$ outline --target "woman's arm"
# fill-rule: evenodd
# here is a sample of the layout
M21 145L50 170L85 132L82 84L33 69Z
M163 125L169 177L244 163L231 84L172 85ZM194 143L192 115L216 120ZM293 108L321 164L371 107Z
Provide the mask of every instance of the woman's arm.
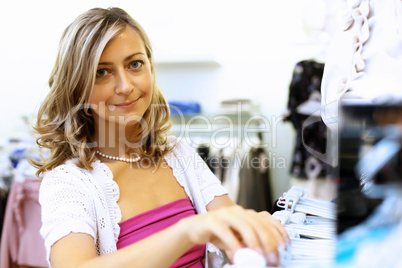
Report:
M186 218L162 231L140 241L108 255L98 257L96 253L94 239L87 234L71 233L54 244L51 249L50 260L53 268L66 267L135 267L169 267L189 249L195 245L209 242L228 252L234 252L243 247L248 247L256 250L265 256L270 264L275 266L278 262L277 248L285 240L273 223L265 218L260 214L250 210L246 210L232 203L224 197L215 200L222 204L233 204L222 208L217 208L205 214L201 214ZM210 203L209 208L215 206L218 202Z
M232 200L227 194L223 194L225 195L217 196L206 206L207 210L208 211L212 211L221 208L230 206L234 206L236 205Z
M128 267L169 267L189 249L195 245L188 237L186 228L183 228L179 222L166 229L138 242L105 256L97 256L94 240L92 236L81 233L71 233L59 240L52 246L50 256L50 261L53 268L74 267L117 267L121 268Z

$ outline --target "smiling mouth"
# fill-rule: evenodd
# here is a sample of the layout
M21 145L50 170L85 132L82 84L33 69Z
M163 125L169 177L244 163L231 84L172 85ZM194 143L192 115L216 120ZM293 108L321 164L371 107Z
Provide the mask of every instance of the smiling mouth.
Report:
M135 105L137 102L139 98L137 99L132 101L116 104L114 104L115 107L122 108L130 108L134 106L135 106Z

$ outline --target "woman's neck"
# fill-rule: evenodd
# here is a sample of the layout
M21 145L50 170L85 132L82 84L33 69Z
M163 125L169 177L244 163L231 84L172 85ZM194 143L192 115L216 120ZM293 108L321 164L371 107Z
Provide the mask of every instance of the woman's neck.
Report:
M102 126L96 125L94 140L98 150L103 153L108 155L115 156L130 156L130 154L138 153L140 145L140 137L138 137L140 132L139 124L134 125L126 126L111 122L105 122Z

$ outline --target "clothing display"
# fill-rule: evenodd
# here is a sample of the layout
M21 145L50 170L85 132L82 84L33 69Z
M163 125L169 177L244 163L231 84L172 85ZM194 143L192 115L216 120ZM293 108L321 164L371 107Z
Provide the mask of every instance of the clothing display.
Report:
M39 232L41 224L41 208L38 201L40 182L39 180L27 180L22 182L14 181L12 185L7 204L1 242L1 258L0 263L2 268L13 267L48 267L45 256L44 242Z
M198 102L188 101L169 101L169 106L171 113L172 116L176 116L189 115L197 114L201 112L201 107L199 103Z
M12 173L14 169L11 160L9 159L9 155L6 153L0 153L0 240L3 226L4 218L6 207L8 197L12 182L13 175Z
M263 142L260 139L251 146L244 142L237 146L222 148L224 149L216 149L207 144L192 145L205 161L211 170L220 180L222 184L228 191L229 195L234 202L246 208L253 209L257 211L270 211L272 207L272 197L270 177L270 156L266 150L257 145Z
M15 170L19 162L27 158L26 151L29 146L25 142L21 144L16 140L1 140L0 149L0 238L4 217L8 196L14 176L19 176L21 172ZM4 149L8 147L12 148Z
M120 232L120 227L121 213L117 201L119 197L119 187L113 180L113 176L109 168L99 160L95 160L92 164L93 168L91 172L77 167L72 159L45 174L41 184L39 202L47 213L42 213L42 223L41 234L44 238L47 255L47 260L49 260L50 247L59 239L71 232L77 232L86 233L95 238L98 256L109 254L117 250L116 245ZM174 175L178 182L184 189L198 215L206 212L206 205L216 196L227 194L226 190L221 186L220 182L193 148L188 145L183 141L179 141L173 152L165 156L165 160L172 169ZM217 267L222 261L222 252L212 244L207 244L206 262L212 267ZM176 138L170 141L175 142Z
M177 137L185 139L198 153L205 162L209 168L218 178L227 191L231 199L237 204L249 209L253 209L257 211L270 211L273 205L272 200L272 189L270 176L272 155L268 152L264 146L263 135L265 128L261 128L261 132L255 132L251 135L245 128L249 126L250 121L253 121L253 130L259 130L258 120L254 120L252 115L256 114L260 116L258 103L250 99L228 99L220 102L219 115L210 118L206 115L198 115L198 117L204 119L199 122L191 121L191 128L182 121L175 122L173 126L174 132ZM206 132L204 123L214 121ZM215 121L223 121L224 123L215 123ZM234 127L227 122L235 123ZM243 135L249 135L246 137L239 137ZM223 120L215 120L220 117ZM223 135L228 132L228 136Z
M0 172L1 176L0 187L4 192L7 199L1 201L4 206L4 210L1 215L2 221L0 256L0 267L5 268L10 267L14 268L25 267L37 268L42 267L48 267L45 255L45 251L44 242L39 232L41 224L41 208L38 201L40 182L35 175L36 169L31 166L27 159L29 157L36 158L36 151L32 149L34 142L31 140L23 140L13 139L4 144L0 154Z
M291 171L292 176L298 178L325 177L328 172L328 166L326 162L321 161L309 151L309 149L321 154L325 154L327 143L327 134L326 127L320 117L321 97L321 84L324 68L324 64L311 60L304 60L297 63L295 67L289 88L288 107L288 114L284 120L291 122L296 132L296 138L293 156ZM311 117L316 117L314 124L305 125L306 120Z
M400 106L402 102L401 80L402 60L402 35L400 30L402 26L402 2L398 0L357 0L348 2L349 8L340 28L332 40L324 70L321 89L322 95L321 114L330 134L333 145L330 149L334 165L339 167L338 186L338 213L337 217L338 233L338 241L336 249L336 267L401 267L400 257L402 232L400 227L402 218L400 206L401 186L401 119Z
M33 268L50 267L50 255L53 244L52 262L86 262L87 253L93 251L93 257L112 255L89 261L115 260L131 250L135 256L152 246L141 258L165 265L176 260L171 268L267 268L272 251L265 259L259 248L253 249L255 238L271 247L279 246L280 267L324 268L357 267L402 267L402 182L402 0L310 0L306 1L262 1L238 4L217 1L213 7L182 1L179 8L166 1L155 12L142 3L136 9L153 31L149 39L142 29L125 11L118 8L92 9L76 18L61 37L57 58L48 83L50 91L43 89L43 72L48 68L37 68L28 76L15 71L22 64L3 64L6 75L4 112L0 144L0 268ZM60 25L55 23L56 9L30 28L47 32L27 31L35 36L46 38L40 44L55 44L50 29L59 29L66 18L60 16ZM5 59L15 63L15 59L46 64L40 50L36 53L20 52L24 42L15 42L17 51L5 50ZM184 242L210 241L227 249L228 233L225 224L245 248L227 254L212 243L193 246ZM44 154L37 170L27 160L33 146L39 150L52 150L51 156ZM291 241L289 246L283 244L275 227L283 228L264 211L270 212L285 228ZM28 15L37 13L26 2L22 7L20 26L33 21ZM3 153L2 134L16 137L11 151ZM66 3L65 17L75 13L82 7ZM26 106L27 100L40 98L43 93L42 104ZM21 33L8 26L6 36L20 37ZM173 150L162 157L165 137ZM90 237L91 245L79 245L83 237ZM242 208L227 208L234 203ZM16 97L21 88L28 90L20 94Z
M239 174L239 188L237 202L241 206L259 211L269 211L272 207L272 203L271 198L272 198L270 182L269 168L270 160L268 155L263 148L255 147L251 147L242 160L243 165L240 169ZM259 163L259 165L252 165L253 161Z
M273 213L273 217L280 221L288 233L291 240L290 246L285 250L279 250L281 267L329 267L334 264L336 241L336 205L332 202L308 198L308 191L299 186L293 186L278 199L277 204L282 209Z
M254 101L250 99L228 99L220 102L219 109L219 113L222 114L236 114L240 113L247 114L255 114L259 112L259 105Z
M401 48L402 34L400 30L402 26L402 3L398 0L356 0L350 2L349 9L338 31L333 37L326 61L322 82L322 119L332 131L338 131L339 113L339 102L351 100L360 103L383 104L401 103L402 93L401 89L402 79L401 73L402 67L402 52Z
M265 213L256 214L265 210L283 225L291 240L289 246L279 241L279 268L402 267L402 72L402 0L312 1L259 1L258 5L230 6L223 2L203 10L187 1L176 15L161 5L156 16L146 16L147 24L159 31L149 36L155 41L164 40L152 50L147 37L123 11L94 9L82 15L67 28L61 40L59 56L50 78L51 91L39 107L37 117L14 104L16 114L6 116L2 134L15 136L11 151L0 137L0 268L35 268L50 267L50 254L53 244L52 263L65 260L72 240L62 239L72 233L94 238L90 250L78 244L74 251L87 250L112 261L130 250L141 253L146 249L141 242L154 235L147 245L153 249L142 258L156 263L171 262L183 252L170 268L267 268L272 252L259 253L261 248L252 249L255 238L275 248L278 223ZM211 241L220 246L227 234L223 227L227 222L241 246L250 246L227 254L212 243L190 246L179 240L181 235L190 235L191 241ZM52 156L44 154L39 179L34 175L37 170L26 160L34 155L33 146L39 150L53 150ZM41 86L28 79L19 81L11 76L4 88L13 92L12 85L40 90ZM158 157L166 134L169 146L176 146L166 156ZM250 45L254 48L242 65L235 64ZM167 165L161 170L149 155ZM227 208L233 202L247 210ZM229 10L222 21L219 8ZM249 238L245 233L252 229L258 234ZM14 124L17 117L22 117L26 124ZM79 43L86 48L76 53ZM136 169L130 169L129 163L137 163ZM264 235L276 237L267 242ZM211 235L218 231L223 237ZM69 261L80 262L78 257Z
M340 141L339 151L340 177L338 192L338 241L336 249L336 267L401 267L402 263L400 256L402 232L402 148L402 134L400 122L401 116L401 107L390 105L361 105L341 104L343 127L339 137ZM388 114L393 113L386 121L378 121L384 110Z

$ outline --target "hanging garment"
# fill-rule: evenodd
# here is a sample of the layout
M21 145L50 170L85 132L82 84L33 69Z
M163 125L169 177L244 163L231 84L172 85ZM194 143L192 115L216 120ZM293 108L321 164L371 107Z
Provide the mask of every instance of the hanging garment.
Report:
M307 147L322 154L326 153L326 127L319 115L321 103L321 96L320 92L321 84L324 68L324 64L311 60L304 60L297 63L294 69L292 80L289 87L288 108L288 116L283 120L291 122L296 132L296 138L291 170L292 176L299 178L322 177L326 175L328 171L328 165L314 157L307 149ZM310 116L316 116L317 118L315 123L305 126L303 124Z
M242 165L239 172L239 191L237 203L246 208L253 209L257 211L268 211L272 208L270 179L269 174L269 160L267 155L262 148L255 147L251 147L248 153L245 154L241 164Z
M4 219L6 207L9 191L9 189L4 183L0 182L0 241L1 239L1 234L3 226Z
M0 241L1 239L1 235L3 227L4 220L6 209L7 202L10 189L12 181L12 177L10 176L6 176L4 177L0 177Z
M220 168L218 169L218 173L221 178L222 184L228 192L229 197L236 203L238 204L238 198L240 190L240 180L239 176L242 160L242 156L244 155L243 148L235 148L227 147L220 150L219 153L219 158Z
M7 203L4 223L2 233L0 257L0 268L33 267L48 267L45 254L44 242L39 232L41 224L41 208L38 201L40 182L39 180L27 180L23 181L13 181Z
M8 196L10 189L13 177L13 171L14 169L9 157L9 153L0 153L0 241L1 239L2 227L3 225L6 207Z
M333 38L328 52L322 84L322 118L331 131L338 131L339 103L343 98L359 103L384 104L394 104L402 101L402 93L401 89L402 79L401 73L402 67L402 34L401 30L402 24L402 2L398 0L354 0L349 2L349 8L340 28Z
M236 203L246 208L253 209L257 211L270 211L272 207L272 197L270 179L270 160L268 155L263 148L255 147L251 147L245 144L238 147L226 147L217 151L208 145L204 144L194 147L214 174L219 178L222 184L228 192L229 197Z
M210 148L206 145L201 145L196 148L197 152L200 156L205 162L211 171L216 175L216 166L214 163L214 158L212 154L210 152Z

